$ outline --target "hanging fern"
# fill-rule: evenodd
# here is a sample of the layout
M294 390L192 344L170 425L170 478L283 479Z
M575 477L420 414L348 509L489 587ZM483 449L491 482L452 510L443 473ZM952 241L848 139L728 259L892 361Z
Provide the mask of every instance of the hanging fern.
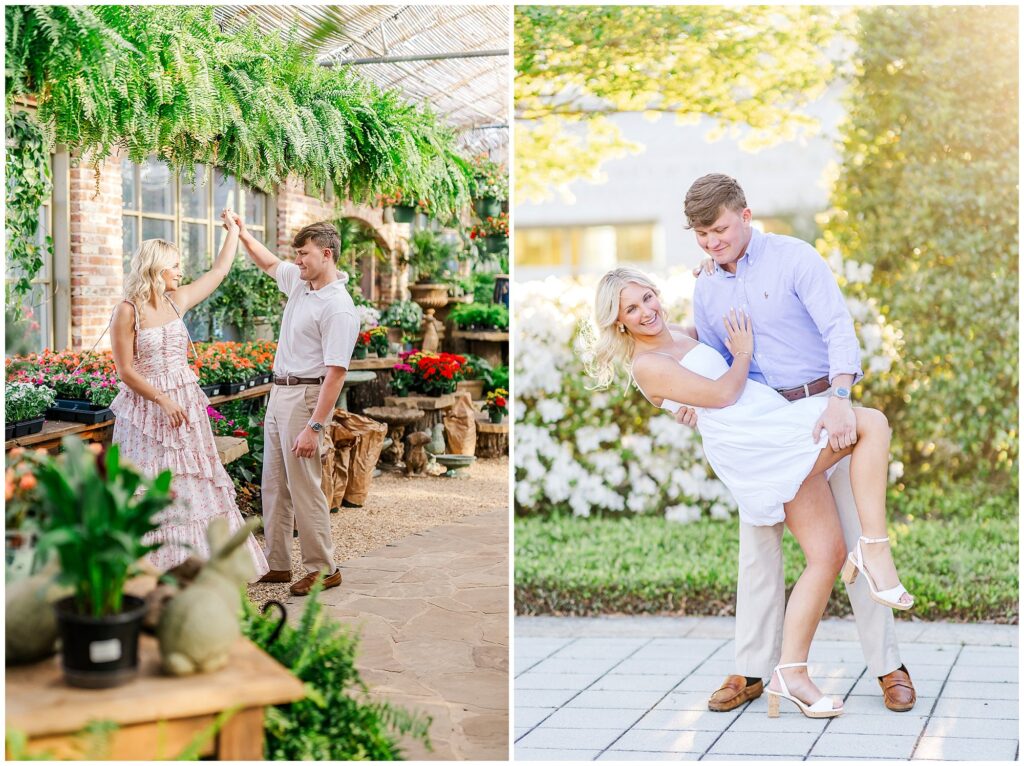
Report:
M40 207L51 195L52 185L48 151L40 127L27 111L8 111L6 117L6 149L7 209L5 221L5 236L8 273L16 276L16 281L11 284L8 305L15 320L22 318L22 299L32 291L32 279L43 267L44 259L52 250L52 239L48 234L41 245L36 241Z
M427 109L405 103L398 93L382 89L347 70L319 67L297 39L296 31L267 34L252 22L234 33L221 32L209 6L10 6L5 9L8 42L6 82L8 95L35 94L39 104L39 119L50 141L65 143L88 157L96 166L118 146L136 163L155 153L176 169L190 170L195 163L213 164L261 189L272 188L294 172L322 187L332 183L339 196L365 201L399 187L418 198L430 199L438 211L450 214L468 202L469 169L454 150L454 133Z

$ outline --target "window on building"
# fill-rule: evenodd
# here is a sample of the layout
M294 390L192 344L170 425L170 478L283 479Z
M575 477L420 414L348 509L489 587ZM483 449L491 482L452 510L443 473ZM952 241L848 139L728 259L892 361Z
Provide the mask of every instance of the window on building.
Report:
M26 351L40 351L54 346L54 307L53 254L44 252L42 267L32 280L32 290L24 296L15 296L11 291L11 287L24 272L8 263L5 278L7 289L5 299L16 300L20 304L23 323L18 329L17 348L7 350L8 354ZM45 247L47 237L53 234L53 207L51 198L45 200L39 210L38 223L35 235L35 244L41 248ZM51 179L53 158L51 154L50 159Z
M623 224L558 227L515 227L515 262L517 268L534 269L548 268L555 272L576 274L611 268L620 263L650 264L659 261L660 229L656 223Z
M135 164L126 158L122 158L123 246L123 267L126 274L130 268L131 258L142 240L160 237L176 244L182 255L182 267L186 277L194 277L209 269L225 233L220 221L220 210L229 207L243 214L246 227L259 241L266 241L268 195L235 180L218 168L211 169L204 165L196 165L194 181L190 182L185 174L175 175L166 163L151 156L144 164Z

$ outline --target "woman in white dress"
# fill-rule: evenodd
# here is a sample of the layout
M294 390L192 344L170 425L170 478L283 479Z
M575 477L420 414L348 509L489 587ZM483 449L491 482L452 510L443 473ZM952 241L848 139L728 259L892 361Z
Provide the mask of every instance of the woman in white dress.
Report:
M828 400L810 397L791 403L767 385L747 379L754 343L749 317L733 312L723 318L729 337L726 343L734 358L731 367L717 351L666 322L655 284L639 270L623 268L606 273L598 286L595 315L597 328L588 369L602 387L612 384L621 368L653 405L674 412L684 404L698 411L698 425L707 460L736 499L742 521L754 525L773 525L784 520L806 554L807 566L794 587L786 610L781 659L767 688L770 715L777 713L779 697L790 699L809 717L830 717L842 713L842 703L823 696L805 672L810 643L840 568L847 583L863 572L875 601L899 610L911 609L913 600L900 583L887 541L885 503L890 433L887 420L879 410L855 407L857 438L853 446L833 452L825 432L811 433ZM836 513L800 499L836 462L851 454L851 482L864 534L853 551L846 554Z

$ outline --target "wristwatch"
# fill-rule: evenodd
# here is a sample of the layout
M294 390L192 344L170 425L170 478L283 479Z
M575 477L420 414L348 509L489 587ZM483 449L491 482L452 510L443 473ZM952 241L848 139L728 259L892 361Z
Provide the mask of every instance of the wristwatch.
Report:
M832 397L833 396L841 399L850 400L851 396L851 392L849 388L840 386L835 388L832 393Z
M307 424L313 431L319 434L323 428L323 424L315 421L311 421Z

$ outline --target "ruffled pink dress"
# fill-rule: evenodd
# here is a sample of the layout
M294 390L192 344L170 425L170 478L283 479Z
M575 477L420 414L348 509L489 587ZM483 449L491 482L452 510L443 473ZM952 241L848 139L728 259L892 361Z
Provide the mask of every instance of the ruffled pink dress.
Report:
M145 542L163 544L149 555L149 561L163 572L183 562L193 552L205 560L210 556L206 533L207 524L217 516L228 519L232 532L244 524L236 503L234 487L219 458L207 410L210 401L199 386L198 379L187 363L188 332L180 317L161 326L137 330L133 366L154 387L165 393L185 410L188 422L174 429L158 404L144 399L122 382L118 394L110 406L116 417L112 441L119 446L122 457L152 477L168 468L173 472L172 489L176 496L175 502L159 515L160 528L146 536ZM269 570L264 553L251 534L246 544L254 564L257 579Z

